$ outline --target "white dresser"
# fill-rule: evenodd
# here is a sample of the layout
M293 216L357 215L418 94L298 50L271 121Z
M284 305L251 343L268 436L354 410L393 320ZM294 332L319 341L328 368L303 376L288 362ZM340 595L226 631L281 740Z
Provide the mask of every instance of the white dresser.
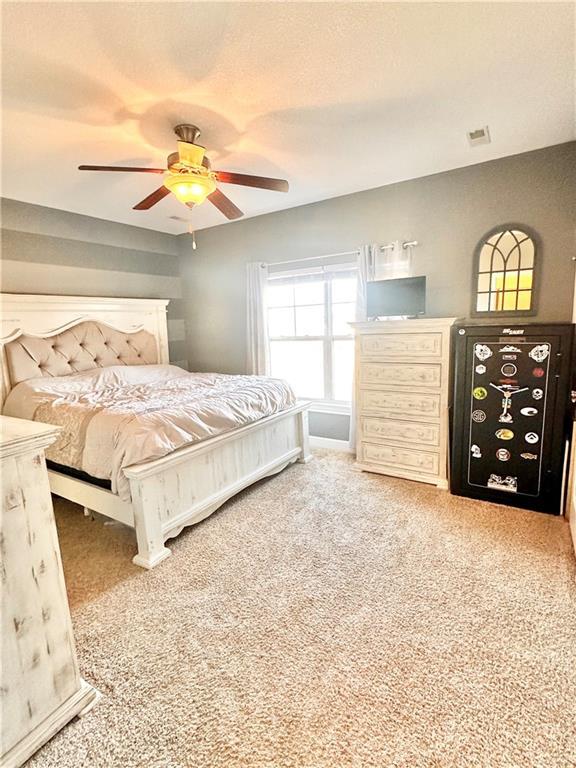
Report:
M100 694L82 679L79 672L44 455L44 449L56 439L58 428L25 420L0 416L0 464L2 479L1 557L1 613L2 639L0 677L0 716L1 722L0 767L16 768L75 716L87 711Z
M448 413L450 358L450 331L455 318L376 321L352 324L355 335L356 465L359 469L433 484L443 488L448 488Z

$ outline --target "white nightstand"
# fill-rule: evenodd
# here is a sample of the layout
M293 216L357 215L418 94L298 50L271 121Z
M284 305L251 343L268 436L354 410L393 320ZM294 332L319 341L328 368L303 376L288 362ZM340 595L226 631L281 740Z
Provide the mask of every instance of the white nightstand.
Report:
M2 488L2 511L0 541L0 560L2 624L2 651L0 676L1 700L1 720L0 767L17 768L75 716L85 713L101 695L80 677L43 450L56 439L59 429L53 426L0 415L0 461Z

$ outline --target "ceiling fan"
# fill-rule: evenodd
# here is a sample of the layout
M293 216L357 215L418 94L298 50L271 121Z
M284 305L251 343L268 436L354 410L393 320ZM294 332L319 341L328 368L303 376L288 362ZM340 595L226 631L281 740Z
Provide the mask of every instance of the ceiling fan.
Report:
M176 125L174 131L179 139L177 143L178 151L172 153L167 157L167 169L133 167L80 165L78 170L167 174L164 184L134 206L134 210L148 210L172 192L180 202L191 208L202 203L207 199L229 219L233 220L242 217L243 213L217 186L217 182L258 188L287 193L289 186L287 180L222 171L213 171L209 160L205 155L205 148L196 143L201 131L196 126L189 124Z

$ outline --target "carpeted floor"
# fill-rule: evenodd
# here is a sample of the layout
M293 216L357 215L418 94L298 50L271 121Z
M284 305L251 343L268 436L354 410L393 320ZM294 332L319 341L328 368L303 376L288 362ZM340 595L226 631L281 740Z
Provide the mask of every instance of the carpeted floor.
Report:
M427 486L353 471L348 457L322 451L310 465L297 465L241 494L207 520L171 541L172 557L150 573L131 565L135 540L128 529L86 520L74 505L59 502L57 515L81 668L85 676L104 696L92 713L68 726L29 762L30 768L387 768L566 768L576 765L576 569L566 523L562 519L458 498Z

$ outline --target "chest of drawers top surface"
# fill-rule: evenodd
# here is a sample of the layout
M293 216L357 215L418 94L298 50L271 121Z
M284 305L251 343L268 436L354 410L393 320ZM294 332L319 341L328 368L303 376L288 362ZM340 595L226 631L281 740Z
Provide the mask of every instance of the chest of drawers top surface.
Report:
M422 332L442 330L451 327L458 318L452 317L423 317L414 319L382 320L373 320L349 323L356 334L378 333L382 332L387 333L407 333Z

